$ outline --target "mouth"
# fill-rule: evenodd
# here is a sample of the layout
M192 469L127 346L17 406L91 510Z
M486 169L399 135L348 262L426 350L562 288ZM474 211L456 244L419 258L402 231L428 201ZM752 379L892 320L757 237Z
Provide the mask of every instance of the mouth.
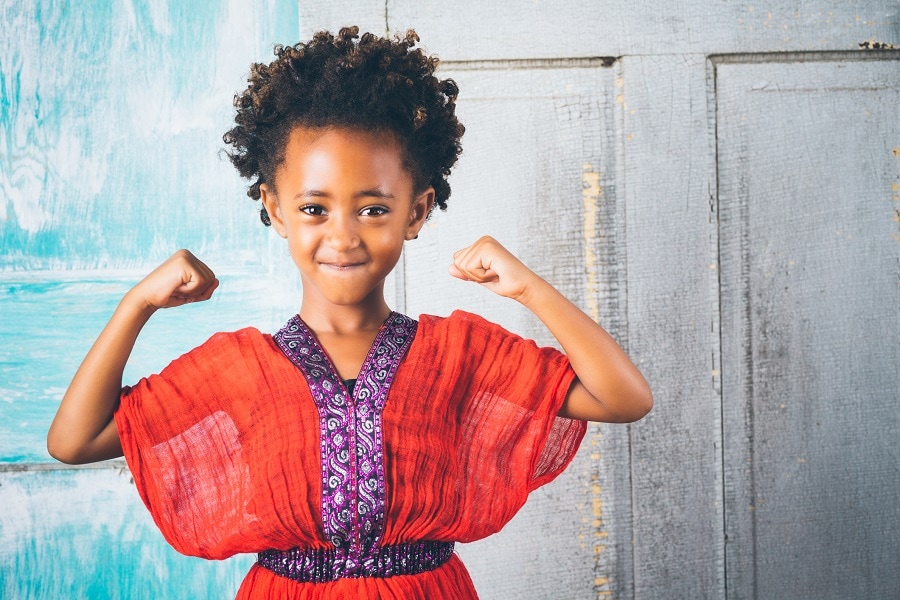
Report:
M362 266L365 264L362 262L320 262L319 264L323 267L329 269L337 271L348 271Z

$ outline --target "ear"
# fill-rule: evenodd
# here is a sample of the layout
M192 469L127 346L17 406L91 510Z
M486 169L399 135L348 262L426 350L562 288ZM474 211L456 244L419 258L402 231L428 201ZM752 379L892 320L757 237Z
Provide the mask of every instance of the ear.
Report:
M429 186L414 199L411 207L405 237L406 240L411 240L415 238L423 226L433 207L435 200L435 192L433 188Z
M260 199L264 206L269 217L272 226L275 230L282 238L286 238L286 229L282 217L277 197L273 190L266 184L264 183L260 185Z

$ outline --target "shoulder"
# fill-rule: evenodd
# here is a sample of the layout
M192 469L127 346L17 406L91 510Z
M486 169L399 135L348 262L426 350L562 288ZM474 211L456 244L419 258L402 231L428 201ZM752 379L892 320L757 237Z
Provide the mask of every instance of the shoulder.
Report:
M271 343L271 335L265 334L253 327L249 327L228 332L219 332L215 333L199 346L190 351L188 354L218 351L226 350L232 348L260 346L265 346Z
M211 369L220 370L227 367L255 362L259 362L260 357L276 349L271 335L265 334L253 327L249 327L229 332L218 332L214 334L201 344L172 361L164 371L170 371L178 367L203 370Z
M247 327L235 331L225 332L218 332L212 335L201 347L206 346L220 346L249 344L252 345L264 345L271 341L272 337L271 335L263 333L254 327Z
M510 335L515 335L499 325L488 320L476 314L461 310L456 310L446 317L425 314L419 315L419 322L427 329L432 330L466 330L492 332L503 332Z
M419 335L437 338L450 338L491 337L497 335L515 335L496 324L476 314L460 310L455 310L447 317L424 314L419 316Z
M421 335L425 338L444 341L453 345L462 345L469 353L479 348L489 348L493 351L507 351L513 348L557 352L552 348L540 349L535 341L523 337L479 315L461 310L457 310L445 317L422 314L419 318Z

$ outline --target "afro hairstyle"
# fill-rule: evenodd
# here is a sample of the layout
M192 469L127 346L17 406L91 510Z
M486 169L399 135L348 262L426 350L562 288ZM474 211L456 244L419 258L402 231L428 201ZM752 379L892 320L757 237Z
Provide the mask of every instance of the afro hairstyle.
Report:
M260 185L265 184L274 188L274 174L283 161L289 133L298 126L312 128L340 127L376 132L390 132L402 148L404 165L412 176L415 194L432 186L435 191L435 203L444 211L451 191L446 178L461 152L460 140L465 130L454 114L458 87L452 79L440 80L433 75L439 61L416 47L419 37L411 29L404 37L386 38L367 33L359 36L357 27L345 27L336 36L326 31L317 32L310 42L287 47L275 45L275 60L268 64L256 63L252 65L247 88L234 98L235 126L223 135L224 142L232 147L227 154L241 176L251 180L247 195L254 200L260 200ZM271 225L264 206L259 212L264 225Z

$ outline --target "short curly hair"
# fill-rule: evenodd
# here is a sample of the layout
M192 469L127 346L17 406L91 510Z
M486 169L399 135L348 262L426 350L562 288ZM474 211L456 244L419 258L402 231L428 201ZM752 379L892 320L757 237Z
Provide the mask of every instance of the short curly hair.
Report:
M410 29L403 38L388 39L369 33L359 36L357 27L345 27L336 36L326 31L317 32L310 42L287 47L275 46L276 59L269 64L256 63L252 65L246 90L234 97L235 126L223 135L224 142L233 148L226 152L241 176L252 180L247 195L254 200L260 200L260 184L274 185L274 173L283 161L289 133L296 127L344 127L392 134L403 149L404 165L411 174L416 194L431 186L435 189L435 203L444 211L451 191L447 178L462 149L460 141L465 129L454 114L458 88L452 79L440 80L433 75L439 60L415 47L420 38ZM259 214L264 225L271 225L264 206Z

